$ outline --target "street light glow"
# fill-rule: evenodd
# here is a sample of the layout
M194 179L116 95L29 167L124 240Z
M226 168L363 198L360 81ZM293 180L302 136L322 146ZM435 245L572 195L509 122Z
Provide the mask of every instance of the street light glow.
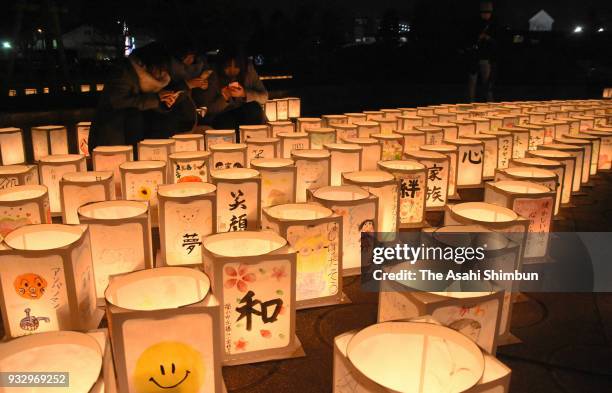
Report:
M583 27L581 26L576 26L573 31L575 33L582 33L583 31Z
M602 27L598 28L597 32L601 32L600 33L605 31L606 30Z
M11 43L7 41L5 41L2 43L2 47L5 49L11 49L12 47Z

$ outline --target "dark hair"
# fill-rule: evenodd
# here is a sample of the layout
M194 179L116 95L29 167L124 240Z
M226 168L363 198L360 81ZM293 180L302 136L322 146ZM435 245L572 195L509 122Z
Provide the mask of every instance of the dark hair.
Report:
M194 41L194 40L188 37L183 37L180 39L176 39L169 43L168 47L171 48L171 55L180 60L184 58L189 55L197 55L199 51L198 45Z
M135 49L131 55L138 59L141 65L148 69L155 68L160 68L164 70L168 69L170 64L171 58L165 46L158 42L154 42L140 48Z
M225 76L223 69L233 61L240 70L238 77L238 81L243 82L247 71L248 63L248 59L243 49L236 45L229 45L220 50L216 57L215 63L217 70L217 74L222 77L226 77Z

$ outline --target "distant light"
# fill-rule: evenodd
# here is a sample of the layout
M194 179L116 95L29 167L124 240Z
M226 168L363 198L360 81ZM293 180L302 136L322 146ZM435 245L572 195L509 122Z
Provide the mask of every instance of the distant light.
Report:
M606 30L602 27L601 27L596 31L600 33L605 31Z
M11 43L7 41L5 41L2 43L2 47L5 49L11 49L12 47Z
M38 33L42 33L44 31L40 28L38 28L37 31Z
M573 31L575 33L582 33L583 31L583 27L581 26L576 26Z

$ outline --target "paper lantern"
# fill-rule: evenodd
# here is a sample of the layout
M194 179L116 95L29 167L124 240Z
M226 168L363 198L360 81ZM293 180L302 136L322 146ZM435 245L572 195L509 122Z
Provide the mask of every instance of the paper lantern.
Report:
M168 161L168 156L175 151L176 140L172 139L145 139L138 143L138 159L141 161Z
M193 265L200 265L202 260L201 246L203 238L213 233L216 227L215 222L215 186L208 183L187 183L183 184L163 185L158 189L159 207L159 229L161 249L160 255L161 257L160 264L164 266Z
M306 128L319 128L323 127L323 121L321 118L303 117L299 117L296 122L297 126L295 131L298 132L305 132Z
M396 160L394 161L383 161L379 162L379 168L390 173L400 183L398 195L399 199L399 213L395 213L401 227L406 228L418 228L423 226L425 221L425 214L427 191L427 179L428 171L424 164L411 160ZM380 210L390 208L378 206ZM379 201L380 205L385 202ZM379 216L379 223L381 222Z
M263 209L262 228L273 230L287 240L289 245L297 252L296 298L296 308L300 309L338 304L343 301L342 286L342 217L334 214L332 210L315 203L302 203L298 204L283 204Z
M530 123L543 121L546 120L546 112L533 110L525 113L529 115L529 121Z
M366 115L366 121L372 121L379 120L384 118L384 113L381 111L373 111L369 110L371 111L363 111L362 113Z
M219 144L236 144L236 130L210 130L206 130L204 136L205 138L206 150L212 151L212 146Z
M289 119L289 100L285 98L282 98L274 100L276 103L276 119L274 120L285 120Z
M210 161L211 171L218 170L236 168L242 168L246 167L247 161L247 150L248 146L245 144L225 143L221 143L208 147L211 153L211 157Z
M440 121L439 116L438 116L434 114L428 115L430 114L419 114L419 115L423 120L423 126L427 126L434 122L436 122Z
M201 151L205 150L205 142L203 134L178 134L171 137L175 141L175 145L174 152L190 152Z
M383 134L391 134L398 128L397 121L395 118L379 118L374 120L372 120L378 123L380 127L380 133Z
M42 332L62 330L79 330L83 331L95 328L101 320L103 312L96 310L96 300L88 230L86 226L71 226L55 224L24 225L9 233L4 240L7 247L0 251L0 284L2 304L2 319L7 337L15 337Z
M289 121L272 121L267 123L270 131L269 133L271 137L277 137L278 133L284 132L295 132L295 126L293 122Z
M442 144L445 136L444 131L441 127L435 127L430 125L428 126L418 126L414 128L414 130L422 132L425 134L425 144L432 145Z
M279 118L277 114L277 101L275 100L269 100L265 102L264 106L264 110L266 117L267 121L275 121L279 120Z
M353 124L358 122L362 122L366 121L366 115L363 113L344 113L347 117L348 124Z
M23 136L23 132L21 129L13 127L9 127L7 128L0 128L0 165L8 165L21 164L25 162L25 152Z
M331 126L336 132L336 140L341 141L347 138L356 138L358 135L358 126L353 124L335 124Z
M516 126L511 128L502 127L497 131L507 132L511 133L513 138L512 147L512 158L524 158L526 153L529 149L529 130L525 128Z
M569 122L556 120L548 120L535 124L541 126L545 128L545 136L544 143L552 143L554 138L560 137L564 135L568 135L570 132L570 126Z
M556 189L557 193L556 197L554 215L558 214L560 205L563 204L569 203L571 195L571 184L566 184L565 168L565 164L558 161L536 157L528 157L521 159L513 159L510 164L510 167L534 167L548 170L556 174L558 182Z
M378 232L385 232L390 234L398 231L400 222L400 217L404 216L404 222L412 216L400 207L400 180L390 173L382 171L361 171L359 172L347 172L342 174L342 183L348 185L359 186L378 198L378 221L376 227ZM423 204L420 209L425 209L425 189L415 191L415 196L423 200ZM425 177L425 167L421 168ZM412 195L411 191L407 197ZM409 189L411 185L407 185ZM419 218L415 216L415 220ZM421 192L422 196L418 193Z
M247 150L247 167L250 167L251 163L253 159L271 158L275 158L280 156L280 144L281 140L277 137L253 137L246 140Z
M553 138L560 137L564 135L577 135L580 131L580 121L572 118L562 116L552 120L546 120L554 127Z
M336 129L332 128L325 127L323 128L307 128L305 130L309 137L309 145L311 149L323 149L325 143L336 143Z
M34 165L8 165L6 166L0 166L0 189L5 189L20 185L39 184L38 166Z
M546 139L546 129L544 126L536 125L529 123L530 124L525 124L520 127L529 131L528 144L528 150L537 150L537 146L544 144ZM514 157L517 158L524 158L522 157Z
M460 138L463 136L470 135L474 135L476 132L476 126L475 122L468 120L454 120L456 121L452 121L449 123L455 124L458 128L458 137Z
M296 251L288 247L285 239L270 231L247 231L212 235L203 240L204 259L204 269L211 278L213 291L216 295L222 308L222 317L218 330L222 332L222 339L224 365L231 365L249 363L292 357L301 351L301 344L295 335L296 301Z
M554 161L561 164L563 168L563 175L561 197L561 203L566 204L570 202L572 192L580 190L580 181L574 178L574 168L576 164L576 157L573 156L565 152L556 150L544 149L546 150L541 150L531 151L527 153L528 158L537 158ZM559 170L551 168L545 168L554 172L559 176ZM549 166L553 164L545 164ZM530 165L534 167L538 165Z
M415 108L399 107L401 108L397 108L401 111L401 115L404 116L416 116L417 114L417 109Z
M494 176L494 172L498 165L499 144L498 137L494 135L482 134L478 134L470 136L466 136L465 139L471 139L482 142L484 149L483 175L483 179L488 180Z
M588 181L588 176L585 181L585 171L588 175L588 167L586 170L582 170L585 164L585 150L583 147L579 146L562 143L553 143L539 146L539 149L544 150L556 150L564 152L569 154L576 159L574 169L574 184L573 188L574 192L579 191L580 187Z
M542 185L548 188L548 189L556 194L554 200L553 207L555 212L558 211L558 207L560 203L560 194L559 189L560 185L560 181L556 173L549 170L531 166L516 166L503 169L496 169L495 181L506 180L512 180L527 181Z
M457 189L456 185L457 181L458 173L457 174L458 158L457 147L453 145L444 144L442 145L424 145L420 147L420 150L440 153L445 155L449 157L448 186L448 199L458 199Z
M253 138L265 138L269 137L270 131L268 125L240 125L239 130L240 139L241 143L245 143L248 139Z
M482 130L485 131L496 131L503 127L512 127L518 124L518 116L508 115L499 114L495 115L486 116L490 123L490 127L489 130Z
M296 175L297 169L294 164L293 160L281 158L262 158L251 161L251 167L259 172L262 180L261 203L262 208L279 204L294 203L296 198Z
M292 152L292 158L295 163L296 169L296 202L305 202L307 198L307 191L330 185L331 173L331 153L327 150L298 150Z
M481 186L483 180L484 160L484 146L483 142L471 139L461 138L463 139L451 139L445 140L445 143L456 146L457 147L458 161L457 171L458 175L456 184L458 188L465 187L477 187Z
M85 122L81 122L77 123L76 128L76 137L77 135L76 146L77 144L79 154L83 154L84 156L89 157L90 155L88 144L89 139L89 135L91 124L91 122L87 121Z
M301 114L301 102L300 98L296 97L291 97L287 98L288 102L288 116L292 119L299 118Z
M221 373L220 335L219 324L220 307L213 295L209 293L210 281L206 275L194 269L178 267L165 267L140 271L112 277L105 295L115 369L117 374L118 391L129 393L160 391L167 389L202 393L207 392L220 393L224 391Z
M457 139L458 137L458 127L456 124L449 122L433 122L428 126L440 128L442 129L443 133L442 139Z
M52 125L48 126L31 127L31 134L33 149L33 157L36 162L45 156L51 155L68 154L68 144L67 129L63 126Z
M361 121L357 122L354 122L353 125L357 126L357 133L358 137L363 138L369 138L372 134L376 134L380 133L380 126L378 122L372 121Z
M261 208L261 178L259 172L253 169L241 168L230 169L215 171L211 173L212 182L217 188L215 205L217 214L216 221L216 232L228 232L250 230L254 230L259 228Z
M324 146L330 153L330 167L331 175L329 184L333 186L337 186L342 184L342 173L347 172L359 171L361 167L362 147L358 145L343 143L334 143L332 144L325 144Z
M365 242L366 237L362 238L362 232L367 233L377 232L378 215L377 215L379 202L377 197L362 188L357 186L347 185L343 186L327 186L319 188L312 193L311 199L330 209L336 214L342 217L342 257L343 265L342 276L358 275L361 271L361 250L367 250L374 245Z
M562 137L560 138L555 138L553 143L560 143L575 146L582 148L584 152L583 159L582 173L581 182L584 184L588 183L590 179L590 175L591 167L593 164L593 145L591 141L583 139Z
M512 133L505 131L499 130L494 131L485 131L481 132L480 136L492 136L496 137L497 141L497 162L496 167L501 169L508 167L509 163L512 158L513 152L513 137ZM485 161L486 163L486 141L482 141L485 142Z
M0 210L3 214L0 218L0 238L4 238L9 233L17 228L26 225L46 223L51 223L51 218L49 208L49 202L47 190L46 186L36 185L21 185L1 190L0 191Z
M348 117L345 115L323 115L322 117L321 115L322 121L322 123L324 127L331 127L335 125L342 124L348 124Z
M590 174L591 176L596 175L599 165L599 160L602 138L598 136L581 133L582 134L576 135L576 142L572 142L572 144L581 143L585 143L581 141L586 141L590 142L591 146ZM587 145L584 146L588 149ZM574 139L573 137L568 139Z
M526 240L525 249L523 254L524 258L543 258L547 255L549 246L549 237L555 204L555 192L545 186L529 181L498 181L485 183L484 201L490 203L511 209L521 216L529 219L528 233Z
M353 144L361 146L362 150L361 159L361 170L377 170L377 163L381 160L382 150L382 145L376 139L370 138L347 138L342 141L348 144Z
M291 158L291 152L295 150L309 149L309 134L305 132L293 132L291 133L280 133L276 135L280 138L281 154L279 155L283 158Z
M490 119L489 119L485 117L473 117L469 119L475 123L476 134L479 134L484 131L488 131L492 128L491 127Z
M23 386L16 384L9 385L10 380L5 376L2 391L21 391L25 389L29 391L60 391L70 393L96 393L104 390L104 385L112 383L111 379L104 381L103 368L103 355L99 343L90 335L84 333L64 331L65 332L48 332L20 338L0 345L0 368L4 372L19 377L34 376L30 373L39 373L39 383L35 385L34 380ZM103 383L98 383L101 378Z
M88 203L115 199L115 189L113 177L113 173L109 171L103 172L77 172L65 173L62 177L59 183L62 218L63 224L79 224L79 220L77 211L79 207Z
M405 144L404 136L396 133L384 134L372 134L371 138L378 140L379 144L381 144L382 148L381 156L383 160L397 160L401 159L404 149L404 142Z
M169 154L168 163L171 169L171 173L169 183L176 184L176 183L195 182L207 182L209 177L210 164L209 166L210 153L206 151L182 151Z
M426 136L424 132L415 130L396 130L395 134L403 136L404 141L403 142L403 152L417 151L422 146L426 144Z
M397 129L400 130L412 130L418 126L423 126L423 118L419 116L413 115L402 115L397 118L397 124L398 122Z
M73 154L66 154L62 155L54 155L43 157L39 160L39 175L41 184L45 185L48 189L51 213L53 215L58 215L62 214L60 196L60 180L64 174L73 172L86 171L86 161L85 156Z
M123 162L133 161L133 146L97 146L92 153L92 162L94 171L112 171L115 187L115 194L117 198L122 197L121 188L121 175L119 167Z
M420 150L414 152L406 153L405 157L409 159L417 161L427 167L426 207L427 210L437 210L442 209L447 202L450 164L450 157L442 153L424 150Z
M166 162L162 161L135 161L131 162L126 162L120 165L123 198L127 200L146 201L150 204L152 225L157 227L157 211L158 205L157 190L160 185L167 183L167 177Z
M80 223L88 225L91 242L91 255L97 299L102 300L111 276L143 269L149 269L153 267L153 261L150 212L146 203L137 201L116 200L91 203L83 206L78 209Z
M599 149L598 166L597 170L607 170L612 169L612 129L609 131L599 131L596 129L580 133L579 137L582 137L586 135L595 136L601 139Z
M486 392L505 393L509 391L510 370L493 357L486 356L494 368L484 377L487 363L481 349L466 336L450 328L433 323L401 321L403 322L389 322L372 325L360 331L353 331L337 336L334 340L334 393L345 392L347 385L356 392L378 393L395 392L463 392L467 393ZM413 365L407 373L405 364Z
M579 121L579 130L580 132L585 131L594 127L595 125L595 119L593 116L581 115L575 115L571 117Z
M385 119L395 119L399 116L401 116L402 112L400 109L383 109L379 110L383 113Z

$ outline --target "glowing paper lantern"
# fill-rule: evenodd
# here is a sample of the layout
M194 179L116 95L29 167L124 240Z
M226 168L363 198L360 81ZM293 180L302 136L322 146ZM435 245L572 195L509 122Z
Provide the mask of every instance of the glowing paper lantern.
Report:
M291 158L291 152L295 150L309 149L309 134L305 132L294 132L292 133L280 133L276 135L280 138L281 154L281 158Z
M215 206L217 214L216 221L217 227L215 232L226 232L252 230L259 228L261 208L261 178L259 172L253 169L239 168L222 170L211 172L212 183L217 187Z
M423 150L407 153L404 156L409 159L417 161L422 164L427 168L426 210L439 210L447 203L450 163L450 157L444 154L438 152Z
M580 134L579 137L583 137L584 135L595 136L601 139L599 150L598 165L598 170L607 170L612 169L612 129L609 131L599 131L596 129L592 130L586 131Z
M267 137L263 138L253 137L246 140L247 150L247 167L250 167L252 160L255 159L269 158L271 159L280 156L280 140L278 137L274 137L270 138Z
M420 150L440 153L445 155L449 157L448 186L448 199L457 199L458 197L456 184L458 175L457 171L458 161L457 147L453 145L444 144L442 145L424 145L420 147Z
M494 171L498 166L499 142L497 136L485 134L478 134L473 136L466 136L465 139L471 139L479 141L483 143L484 149L483 175L483 179L487 180L492 178L494 175Z
M5 189L20 185L39 184L38 167L35 165L8 165L6 166L0 166L0 189Z
M296 97L291 97L287 98L288 102L288 116L292 119L299 118L301 114L301 102L300 98Z
M296 202L305 202L307 198L307 191L330 185L331 173L331 153L327 150L297 150L292 153L292 158L295 164L297 170L296 175Z
M558 161L543 158L533 157L529 157L521 159L513 159L510 164L510 167L535 167L549 170L557 175L558 183L556 190L557 194L555 204L555 215L559 213L559 208L562 203L568 203L571 196L571 184L566 184L565 168L565 164Z
M457 171L458 175L456 184L458 188L465 187L479 187L482 183L483 179L484 161L484 146L483 142L471 139L464 139L450 139L445 141L446 143L457 147L458 161Z
M555 137L556 129L555 124L552 124L550 120L545 120L547 121L537 122L532 123L529 125L540 127L544 129L543 140L542 144L543 143L550 143L552 142L554 137Z
M122 194L125 200L145 201L149 202L151 213L151 217L153 226L157 226L157 208L158 204L157 195L157 190L160 185L167 183L166 179L167 177L166 162L162 161L135 161L131 162L126 162L120 165L122 188Z
M501 127L498 131L508 132L512 134L513 139L512 148L512 158L524 158L526 153L529 149L529 130L522 126L518 127L519 126L510 128Z
M372 194L378 197L378 221L376 227L379 232L393 233L398 230L400 222L400 216L404 215L404 220L408 220L413 216L408 212L403 211L400 205L400 181L393 175L387 172L381 171L361 171L359 172L348 172L342 174L342 183L361 187ZM421 210L425 209L425 191L424 189L415 191L415 197L424 201L420 208ZM425 165L421 168L424 177L425 175ZM415 215L414 220L419 219ZM411 187L406 182L406 186Z
M311 199L330 209L336 214L342 217L342 257L343 265L342 276L358 275L361 271L361 253L374 245L362 241L362 232L366 233L377 232L377 224L378 198L359 186L328 186L319 188L312 193Z
M159 207L159 227L161 250L161 265L177 266L182 265L199 265L202 260L201 246L203 238L213 233L215 229L215 186L208 183L187 183L183 184L165 185L160 186L158 191Z
M273 137L277 137L278 133L283 132L283 133L288 132L295 132L295 126L293 122L289 121L272 121L267 123L270 130L269 134L271 134L269 136Z
M384 118L384 113L381 111L363 111L363 112L366 116L366 121L372 121L379 120Z
M417 109L415 108L399 107L401 108L397 108L401 111L401 115L404 116L416 116L417 114Z
M83 331L95 328L101 320L103 312L96 310L96 300L88 230L86 226L71 226L55 224L26 225L16 229L7 235L4 240L8 247L0 250L0 282L4 331L8 337L15 337L42 332L62 330L79 330Z
M485 131L481 132L480 136L495 136L497 140L497 168L504 168L508 167L509 162L512 158L513 152L513 137L510 132L499 130L494 131ZM486 150L484 155L486 156ZM485 146L486 148L486 141Z
M372 121L359 121L352 124L357 126L357 133L358 137L363 138L369 138L372 134L376 134L380 133L380 127L379 123Z
M204 136L205 138L206 150L212 151L212 146L219 144L236 144L236 134L235 130L210 130L206 130Z
M383 112L384 118L387 119L395 119L399 116L401 116L402 112L400 109L381 109L381 112Z
M309 145L311 149L323 149L325 143L336 143L336 129L330 128L324 127L326 128L307 128L305 130L309 137Z
M146 139L138 143L138 159L141 161L168 161L168 156L175 151L175 147L176 141L173 139Z
M458 126L455 124L448 122L432 122L429 126L434 127L441 128L443 132L443 136L442 139L457 139L458 137Z
M59 183L61 205L62 219L64 224L79 224L77 209L81 206L91 202L96 202L115 199L115 189L112 172L107 171L105 172L77 172L65 173Z
M454 120L456 121L452 121L449 123L455 124L458 128L458 138L461 138L463 136L476 134L476 126L475 122L468 120Z
M78 210L80 223L88 225L91 242L91 255L94 274L97 300L102 300L111 276L143 269L149 269L153 267L151 228L150 212L145 202L119 200L98 202L82 206Z
M345 115L323 115L322 118L322 122L323 126L328 127L339 124L348 124L348 117Z
M91 127L91 122L80 122L76 124L77 138L77 145L79 154L83 154L84 156L89 157L90 155L88 144L90 127Z
M169 183L202 182L207 182L209 177L209 165L210 153L206 151L181 151L181 152L170 153L168 160L171 172Z
M245 143L248 139L253 138L264 138L269 137L270 131L268 125L242 125L239 127L239 131L240 139L241 143Z
M419 114L419 115L423 120L423 126L427 126L434 122L438 122L440 120L438 115L432 114Z
M329 185L337 186L342 184L342 173L347 172L359 171L361 167L362 147L358 145L343 143L335 143L331 144L325 144L324 146L330 153L330 166L331 176Z
M546 128L543 126L535 125L531 123L529 124L525 124L520 127L529 131L528 150L537 150L537 146L541 145L545 143L546 135ZM522 157L515 157L518 158L524 158Z
M277 114L277 104L276 100L269 100L265 102L264 106L264 110L266 117L268 121L275 121L279 120L279 118Z
M48 377L57 373L68 373L68 378L60 377L55 381L57 385L48 389L70 393L98 393L101 386L113 383L103 373L103 354L97 341L91 335L75 332L64 331L62 332L48 332L20 338L0 345L0 369L15 376L27 373L36 373ZM24 389L19 387L7 388L2 391L18 391ZM47 389L43 387L27 389L31 391L43 391Z
M583 170L585 162L585 153L584 148L579 146L562 143L553 143L539 146L539 150L555 150L564 152L569 154L576 159L574 169L574 182L573 191L578 192L582 184L585 184L588 180L588 176L586 180L584 178L585 171L588 175L588 170Z
M46 223L51 223L51 218L49 208L49 201L46 187L39 185L22 185L13 187L6 189L0 190L0 210L2 214L0 217L0 237L3 238L9 233L19 227L26 225Z
M178 134L171 137L175 141L175 145L174 152L188 152L201 151L205 150L205 142L203 134Z
M542 111L533 110L531 111L526 112L527 115L529 115L529 123L538 122L540 122L546 120L546 112Z
M45 185L48 189L51 213L53 215L58 215L62 214L60 196L60 180L64 174L73 172L86 171L86 160L84 155L66 154L64 155L55 155L43 157L39 160L39 175L41 184Z
M274 100L276 103L276 119L274 120L287 120L289 117L289 100L285 98L285 99L284 100L283 98Z
M543 258L548 254L549 240L549 234L551 227L555 202L555 192L550 190L548 187L528 181L497 181L485 183L485 193L484 198L485 202L490 203L511 209L521 216L529 219L528 233L531 235L527 236L524 253L524 258Z
M390 134L372 134L370 138L376 139L382 147L382 152L381 154L382 160L397 160L401 159L404 150L404 146L405 140L404 136L396 133L392 133Z
M347 117L348 124L353 124L358 122L362 122L366 121L366 115L363 113L344 113Z
M336 140L340 142L341 141L347 138L354 138L358 136L358 126L353 124L336 124L331 126L336 132Z
M590 179L590 169L592 165L593 147L592 142L588 140L583 139L562 137L560 138L555 138L553 143L559 143L566 144L579 147L583 149L583 161L581 182L584 184L588 183Z
M296 302L296 251L288 247L285 239L270 231L247 231L212 235L203 240L204 259L204 270L211 278L213 291L216 295L222 308L220 325L217 330L222 332L222 340L224 364L229 365L249 363L297 356L296 352L301 352L301 345L295 336Z
M593 116L581 115L575 115L571 117L580 121L579 130L580 132L585 131L594 127L595 125L595 119Z
M419 116L413 115L402 115L397 118L398 123L397 128L399 130L412 130L418 126L423 126L423 118Z
M426 137L424 132L415 130L396 130L395 134L403 136L403 152L417 151L422 146L426 144Z
M491 124L490 119L489 119L485 117L473 117L469 120L475 122L476 134L479 134L484 131L489 131L491 128Z
M418 126L414 128L414 130L422 132L425 134L425 144L432 145L442 144L445 136L442 128L429 125L430 126Z
M115 194L118 198L122 196L121 189L121 175L119 167L123 162L133 161L133 146L97 146L92 153L92 162L94 171L112 171L115 185Z
M334 214L332 210L315 203L302 203L298 204L283 204L263 209L262 228L273 230L287 240L289 245L297 252L296 298L296 307L299 309L337 304L343 300L342 287L342 217Z
M262 158L251 161L251 167L259 172L262 180L261 203L262 208L279 204L294 203L296 198L296 175L297 169L294 164L293 160L281 158Z
M0 128L0 165L8 165L21 164L25 162L25 153L23 136L23 132L21 129L13 127L6 128Z
M112 277L105 295L115 369L117 373L118 391L129 393L149 392L177 387L182 391L198 393L211 392L220 393L224 391L221 373L220 337L219 324L220 307L213 295L209 294L210 282L206 275L194 269L178 267L162 267Z
M558 206L560 203L560 181L556 173L549 170L531 166L517 166L504 169L496 169L495 181L506 180L512 180L527 181L542 185L546 187L551 191L556 194L554 200L553 207L553 211L558 211Z
M63 126L51 125L49 126L44 126L32 127L31 132L33 151L33 157L36 162L45 156L51 155L68 154L68 144L67 129Z
M399 183L399 209L395 209L395 215L394 219L398 220L402 228L417 228L423 226L425 219L425 214L427 191L427 168L422 164L416 161L410 160L396 160L394 161L383 161L379 162L379 168L391 174ZM378 206L380 210L390 208ZM379 215L379 223L381 223L381 219ZM380 205L385 202L379 201Z
M372 120L378 123L380 127L380 133L383 134L391 134L398 128L397 121L395 118L379 118L374 120Z
M382 150L382 145L376 139L370 138L347 138L342 141L349 144L358 145L362 147L361 162L361 170L377 170L377 163L381 160Z
M599 160L602 138L598 136L581 133L582 134L576 135L577 140L571 144L581 143L585 143L583 141L588 141L591 145L590 176L597 174L597 170L599 165ZM585 144L585 148L589 149L586 144ZM574 139L573 137L569 139Z
M323 120L320 118L313 118L299 117L296 122L297 126L295 131L298 132L305 132L306 128L319 128L323 127Z
M236 168L242 168L246 167L247 161L247 150L248 146L246 144L224 143L220 143L209 147L211 154L210 164L212 173L213 170L218 170Z
M566 204L570 202L572 192L580 190L580 180L574 178L574 168L576 164L576 157L562 151L545 149L541 150L531 151L527 153L528 158L537 158L554 161L560 163L563 167L563 174L561 198L561 203ZM554 172L559 176L559 170L551 168L545 168ZM538 165L530 165L534 167Z

